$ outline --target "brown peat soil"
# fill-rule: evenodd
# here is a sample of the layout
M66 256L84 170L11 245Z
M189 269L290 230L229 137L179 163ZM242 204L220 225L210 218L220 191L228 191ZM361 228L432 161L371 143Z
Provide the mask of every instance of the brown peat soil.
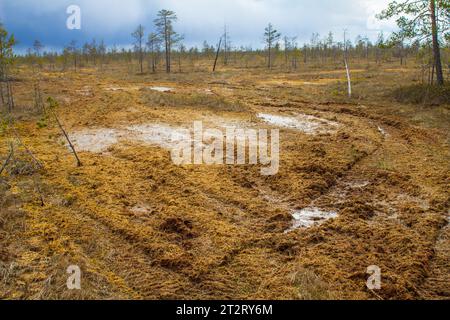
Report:
M0 298L9 299L450 299L449 258L450 239L448 226L450 193L449 102L408 104L395 99L395 90L418 81L416 70L391 64L367 67L363 64L353 67L354 98L347 99L345 69L300 69L296 72L268 71L261 69L227 69L213 74L206 72L136 75L127 72L124 66L110 66L103 71L85 68L77 72L40 71L40 84L44 97L51 96L61 105L55 110L79 153L83 166L78 168L55 121L34 108L33 76L29 67L20 67L14 85L17 107L14 113L14 129L5 122L0 129L0 164L5 163L11 141L16 144L14 156L0 177ZM202 121L205 127L222 129L227 126L280 129L280 170L276 176L262 176L259 166L174 165L164 141L174 128L190 128L195 120ZM301 214L306 209L335 213L334 218L307 227L293 228L293 213ZM66 268L77 264L82 270L82 291L68 291ZM382 273L382 289L373 291L366 288L369 265L379 266ZM285 127L279 119L298 121L299 127ZM40 169L34 164L29 151L44 165Z

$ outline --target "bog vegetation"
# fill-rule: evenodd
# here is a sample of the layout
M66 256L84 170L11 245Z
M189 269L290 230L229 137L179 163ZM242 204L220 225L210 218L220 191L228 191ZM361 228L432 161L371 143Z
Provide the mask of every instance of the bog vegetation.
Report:
M396 17L400 30L387 38L381 31L375 43L362 35L350 40L345 30L340 34L312 35L310 42L300 44L295 35L286 35L270 22L261 33L264 48L236 47L227 25L215 43L186 48L175 11L165 10L130 31L130 49L108 46L100 38L83 43L72 41L60 52L51 52L38 38L24 55L15 55L16 39L0 24L0 298L26 299L47 298L94 299L104 298L187 299L419 299L448 298L449 193L448 188L449 144L450 9L448 0L393 1L379 16L380 20ZM168 157L165 138L175 129L189 127L195 119L212 128L237 127L281 129L281 166L278 176L264 177L252 166L175 166ZM82 291L65 291L67 266L77 264L83 269ZM383 289L376 291L366 288L367 266L378 265L383 272Z

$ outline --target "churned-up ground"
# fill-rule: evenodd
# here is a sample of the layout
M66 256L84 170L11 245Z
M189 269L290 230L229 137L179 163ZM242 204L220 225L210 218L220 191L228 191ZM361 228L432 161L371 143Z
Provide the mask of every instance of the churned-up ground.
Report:
M0 130L0 165L7 159L11 141L14 146L13 158L0 176L0 298L25 299L429 299L450 299L449 258L449 108L448 91L441 93L437 102L425 103L407 100L412 94L396 88L419 79L415 67L401 68L395 63L378 66L352 66L354 97L347 99L345 72L342 68L301 69L289 72L258 69L226 69L213 74L207 71L138 76L119 64L101 70L84 68L79 72L42 69L40 83L44 99L51 95L59 104L55 111L77 150L83 165L79 167L53 117L34 107L34 75L29 67L20 67L14 86L17 107L14 113L14 130L2 112L4 122ZM263 128L280 130L280 170L275 176L262 176L259 165L176 165L171 161L169 136L179 128L192 128L194 121L202 121L205 128ZM76 264L82 269L81 290L68 291L66 268ZM382 290L368 290L367 266L378 265L382 273Z

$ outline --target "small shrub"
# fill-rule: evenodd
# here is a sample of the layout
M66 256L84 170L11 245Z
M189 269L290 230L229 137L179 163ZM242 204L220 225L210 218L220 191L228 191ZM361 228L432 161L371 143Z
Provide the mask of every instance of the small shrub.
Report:
M407 103L429 105L437 105L450 104L450 84L447 83L443 86L427 85L417 84L410 86L398 88L393 91L392 95L396 101L403 103Z
M41 129L47 127L47 120L46 118L42 118L38 120L37 123L38 128Z

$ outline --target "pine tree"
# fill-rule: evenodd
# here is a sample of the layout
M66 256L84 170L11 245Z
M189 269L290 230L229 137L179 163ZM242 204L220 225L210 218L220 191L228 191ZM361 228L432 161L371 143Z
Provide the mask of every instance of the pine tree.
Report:
M378 15L378 19L389 19L397 16L397 23L400 30L393 35L393 41L398 43L404 39L415 39L432 41L434 63L436 71L438 85L443 85L444 81L440 48L440 37L450 38L450 0L404 0L400 2L394 1L389 4L388 8Z
M267 46L268 52L268 68L271 69L272 67L272 50L276 45L281 37L281 33L280 33L275 29L271 23L270 22L266 28L265 27L264 39Z
M8 32L0 22L0 99L3 105L7 104L10 113L14 107L14 101L12 92L11 83L9 80L9 67L13 64L14 60L14 56L13 49L16 43L15 39L13 35L8 35Z
M164 43L165 52L166 68L166 72L169 73L171 72L171 53L172 49L177 43L181 41L182 37L178 35L175 31L173 27L173 23L177 21L177 17L174 11L167 10L162 10L158 12L157 19L154 20L155 25L160 36Z

